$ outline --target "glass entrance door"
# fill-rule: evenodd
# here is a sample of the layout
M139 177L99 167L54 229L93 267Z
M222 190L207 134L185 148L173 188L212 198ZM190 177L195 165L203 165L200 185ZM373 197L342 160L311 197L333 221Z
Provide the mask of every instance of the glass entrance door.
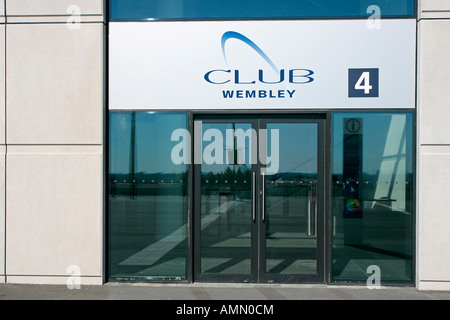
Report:
M260 256L259 280L266 282L323 282L323 276L323 193L323 129L321 120L299 119L281 119L261 119L260 124L261 131L269 137L275 133L279 135L279 145L274 144L275 139L267 138L267 153L277 165L261 177L261 197ZM264 164L260 165L264 172Z
M195 281L253 282L323 282L323 138L323 120L317 118L250 117L197 117L195 123L194 157L197 161L195 167L194 265Z
M252 147L256 146L256 135L257 122L253 119L220 119L204 119L196 121L195 126L203 139L194 138L194 152L199 153L193 156L201 160L201 164L196 164L195 191L196 198L195 205L195 263L196 280L217 280L245 282L252 282L256 280L257 267L255 263L257 253L254 249L257 243L256 206L256 155L252 151Z

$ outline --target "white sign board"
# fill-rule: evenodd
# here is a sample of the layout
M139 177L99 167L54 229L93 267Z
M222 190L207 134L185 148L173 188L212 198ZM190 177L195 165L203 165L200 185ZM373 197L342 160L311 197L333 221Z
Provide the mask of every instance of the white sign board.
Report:
M415 108L415 73L416 21L407 19L397 20L382 20L379 29L371 28L366 20L258 21L176 22L120 22L110 23L109 80L109 108L113 110L194 109L291 109L380 108Z

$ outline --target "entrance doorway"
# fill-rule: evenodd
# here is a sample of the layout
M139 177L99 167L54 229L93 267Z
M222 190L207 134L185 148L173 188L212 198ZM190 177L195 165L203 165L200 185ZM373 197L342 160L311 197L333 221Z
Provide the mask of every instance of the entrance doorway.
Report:
M194 155L195 160L194 178L194 281L270 283L324 283L324 244L325 240L324 225L324 179L325 155L324 136L325 119L318 116L203 116L194 117Z

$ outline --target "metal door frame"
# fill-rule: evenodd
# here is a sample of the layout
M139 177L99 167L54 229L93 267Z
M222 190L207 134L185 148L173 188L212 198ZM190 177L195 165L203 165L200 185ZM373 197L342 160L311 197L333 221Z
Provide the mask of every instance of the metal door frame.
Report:
M193 219L194 239L192 248L194 253L193 266L193 281L204 282L254 283L257 282L258 266L257 264L258 254L257 250L253 250L258 246L257 231L257 222L251 221L251 267L250 274L206 274L201 272L201 183L201 164L194 164L193 169L194 184L193 193L194 202L193 205ZM236 115L196 115L194 121L200 120L209 123L250 123L255 130L257 130L258 122L256 116ZM195 149L195 145L196 137L194 132L192 140L192 148ZM257 164L252 164L252 172L257 172ZM258 179L254 182L258 185ZM254 198L255 190L252 190ZM253 207L252 210L258 210Z
M325 228L326 214L325 204L326 200L325 185L326 170L325 133L325 116L321 117L319 116L315 117L298 115L263 115L259 117L259 129L266 129L268 123L303 123L308 124L313 123L317 124L317 161L317 200L317 219L316 223L317 229L317 251L316 255L317 267L317 275L288 274L284 275L269 274L265 272L266 252L266 247L265 242L266 238L264 221L258 225L260 229L258 233L260 243L259 252L260 260L258 278L260 283L325 283L325 263L326 243L325 238L326 232ZM265 198L259 196L260 208ZM263 181L258 186L262 186Z
M192 251L193 255L192 264L192 282L219 282L240 283L244 282L257 283L326 283L327 234L326 229L327 224L326 195L327 160L326 143L326 114L292 114L288 113L246 114L235 113L231 114L216 113L192 114L191 129L193 123L198 120L210 123L250 123L257 132L259 140L259 131L269 123L318 123L318 129L318 167L317 198L321 200L317 202L317 275L270 275L265 273L265 248L261 248L265 241L265 226L261 221L261 214L262 198L259 194L263 181L260 174L256 174L256 190L252 190L256 206L253 210L256 210L256 221L252 221L251 231L252 235L251 244L251 275L227 274L207 274L201 273L201 226L200 221L201 211L201 164L193 164L193 208L192 212L193 238ZM257 164L252 164L252 172L260 173L261 165L258 158ZM194 150L196 137L194 133L192 140L192 149Z

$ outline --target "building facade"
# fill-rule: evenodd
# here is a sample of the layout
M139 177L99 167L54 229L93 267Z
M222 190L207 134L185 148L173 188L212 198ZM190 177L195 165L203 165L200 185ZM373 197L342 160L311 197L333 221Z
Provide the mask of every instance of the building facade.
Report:
M256 7L251 1L210 2L208 7L184 1L8 0L0 2L0 75L0 106L2 153L0 184L0 282L65 284L78 275L82 284L101 284L111 281L129 281L365 284L377 278L382 284L413 285L422 290L450 290L450 219L447 214L450 199L445 193L449 187L450 139L447 134L449 68L450 4L439 0L371 1L352 1L338 7L329 1L300 5L265 2Z

